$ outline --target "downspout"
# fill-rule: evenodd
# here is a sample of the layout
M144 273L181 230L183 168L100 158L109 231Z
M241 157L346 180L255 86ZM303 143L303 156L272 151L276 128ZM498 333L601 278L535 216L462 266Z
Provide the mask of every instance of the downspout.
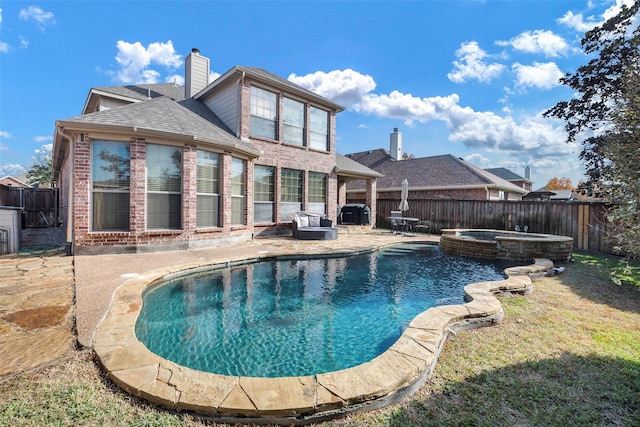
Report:
M67 183L68 191L67 211L66 242L66 252L67 256L73 256L73 193L74 189L73 185L74 169L74 161L73 150L74 148L73 139L69 136L62 132L60 127L56 127L56 132L60 137L69 140L69 152L68 161L70 161L70 175Z
M484 187L486 194L486 200L490 200L490 191L487 186Z

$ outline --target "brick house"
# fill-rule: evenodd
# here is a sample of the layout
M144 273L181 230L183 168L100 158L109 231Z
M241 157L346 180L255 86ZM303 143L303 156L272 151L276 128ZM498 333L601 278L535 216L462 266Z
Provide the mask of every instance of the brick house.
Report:
M402 180L407 179L409 186L409 200L432 199L479 200L522 200L522 195L529 193L527 190L450 154L418 158L404 158L402 146L402 134L396 127L390 137L390 150L379 149L349 154L346 157L384 175L377 180L376 191L378 200L400 200ZM361 202L365 196L365 181L351 181L347 188L347 201L352 202Z
M335 221L339 206L346 203L346 183L354 179L365 180L365 196L375 210L377 173L337 154L335 150L336 114L343 110L341 106L260 68L235 66L209 84L209 60L194 48L185 60L185 87L167 84L102 87L91 89L80 116L57 121L53 151L54 180L59 189L69 252L82 254L128 252L194 248L247 240L259 235L274 235L290 233L292 211L306 210L322 214Z

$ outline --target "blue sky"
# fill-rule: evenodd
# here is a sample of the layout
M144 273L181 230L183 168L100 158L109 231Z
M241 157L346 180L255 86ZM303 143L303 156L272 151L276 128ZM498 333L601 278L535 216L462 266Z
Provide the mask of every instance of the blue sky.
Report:
M579 146L566 145L563 123L541 117L543 112L561 100L569 100L572 91L558 84L558 77L588 62L578 43L585 32L616 12L624 0L578 1L421 1L399 2L373 1L262 1L258 2L168 1L3 1L0 5L0 175L19 175L40 155L50 149L56 120L79 116L91 87L140 83L182 82L184 59L194 46L211 59L212 77L236 65L262 67L345 106L345 111L337 115L337 151L342 154L389 147L389 135L396 126L403 134L404 151L419 157L451 153L483 168L503 166L523 176L525 166L531 166L535 189L545 185L551 177L569 177L575 185L583 176L583 168L578 159Z

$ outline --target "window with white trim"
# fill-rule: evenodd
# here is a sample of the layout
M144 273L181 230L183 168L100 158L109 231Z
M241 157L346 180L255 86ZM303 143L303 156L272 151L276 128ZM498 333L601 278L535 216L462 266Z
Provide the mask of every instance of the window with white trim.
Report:
M309 147L318 150L329 151L329 114L327 111L314 107L310 107L310 115L309 122L310 136Z
M327 186L327 175L319 173L309 172L308 177L308 211L320 214L326 214Z
M277 96L276 94L252 85L250 99L250 132L252 136L267 138L277 140L277 125L278 115Z
M281 174L281 209L280 220L284 222L291 220L291 211L302 211L303 191L303 172L299 170L282 169Z
M304 146L305 120L305 105L302 103L289 98L283 97L283 142L300 146Z
M245 161L237 158L232 158L231 183L232 190L231 223L233 225L244 225L245 223Z
M219 202L220 196L219 192L220 170L219 166L220 158L220 154L199 150L197 152L197 204L196 221L197 227L219 227Z
M147 200L146 213L147 229L151 230L160 229L181 229L182 209L182 149L175 147L152 144L147 144L146 166L147 170Z
M267 223L274 222L275 192L275 168L273 167L256 165L254 168L254 223Z
M92 231L130 231L130 148L129 143L93 140L92 145L91 175L92 183Z

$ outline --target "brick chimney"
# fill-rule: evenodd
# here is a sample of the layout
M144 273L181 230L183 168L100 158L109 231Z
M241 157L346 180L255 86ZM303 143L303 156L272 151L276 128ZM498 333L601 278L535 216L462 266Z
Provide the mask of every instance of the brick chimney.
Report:
M392 158L396 160L402 160L403 149L402 146L402 134L403 133L399 132L398 128L394 128L394 132L390 134L390 153Z
M185 98L190 98L192 97L206 87L209 83L209 79L210 63L209 58L200 55L199 49L193 48L185 60Z

